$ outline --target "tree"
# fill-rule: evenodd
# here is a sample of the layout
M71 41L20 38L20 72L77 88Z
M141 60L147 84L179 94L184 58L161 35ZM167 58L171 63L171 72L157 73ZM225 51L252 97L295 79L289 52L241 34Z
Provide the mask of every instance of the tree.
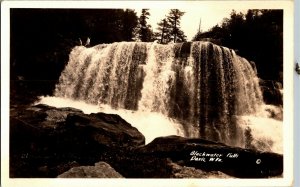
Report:
M204 32L198 31L198 33L193 37L192 41L202 40L205 41L209 41L219 45L222 45L224 43L224 39L229 37L227 36L229 35L227 31L218 25L213 26L208 32Z
M182 12L178 9L171 9L168 16L167 15L167 20L170 26L170 32L171 38L174 42L174 43L178 42L182 42L186 41L186 37L180 27L180 20L182 16L183 16L185 12Z
M123 22L123 26L122 28L123 32L123 36L126 42L127 41L133 41L134 35L134 31L138 24L138 19L135 11L131 9L126 9L124 13Z
M132 41L133 33L133 29L137 27L138 18L133 10L115 9L13 9L10 11L11 19L10 31L11 41L10 51L11 53L11 78L15 80L22 76L26 80L57 80L69 59L69 54L72 48L76 45L80 45L80 39L85 46L88 37L90 40L90 45L92 46L103 43L108 43L124 41Z
M168 43L172 41L176 43L177 42L182 42L186 41L186 37L183 31L181 30L180 25L180 20L184 13L177 9L171 9L167 17L159 22L158 25L158 29L157 27L158 32L155 33L156 39L160 41L160 43Z
M170 30L170 26L168 22L167 23L166 19L161 20L158 24L158 29L157 27L158 32L155 33L155 37L161 44L170 42L171 41Z
M149 19L150 13L149 14L149 9L142 9L141 16L140 14L139 21L139 25L138 23L137 31L138 39L143 42L148 42L152 41L153 35L152 28L151 30L151 25L147 24L147 19Z
M222 24L214 27L207 32L203 33L197 33L193 40L204 40L204 38L208 38L222 42L219 44L233 49L240 55L250 60L255 62L258 72L258 76L263 79L270 80L275 80L282 83L283 59L283 10L249 10L246 14L235 12L237 11L232 11L229 18L224 18Z

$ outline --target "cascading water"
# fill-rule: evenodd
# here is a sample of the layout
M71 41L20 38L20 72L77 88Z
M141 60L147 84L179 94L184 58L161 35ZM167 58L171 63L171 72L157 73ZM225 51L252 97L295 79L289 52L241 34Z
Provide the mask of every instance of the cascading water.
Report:
M71 52L69 61L59 80L54 93L55 97L66 98L98 105L108 105L117 110L130 110L136 112L150 112L163 114L181 124L182 135L188 137L199 137L210 140L222 142L231 145L244 147L247 141L245 135L245 127L241 127L240 121L242 116L254 116L259 113L263 104L262 96L255 71L247 60L236 55L234 51L227 48L215 45L209 42L193 42L163 45L155 43L129 42L120 42L122 43L103 44L88 48L77 46Z

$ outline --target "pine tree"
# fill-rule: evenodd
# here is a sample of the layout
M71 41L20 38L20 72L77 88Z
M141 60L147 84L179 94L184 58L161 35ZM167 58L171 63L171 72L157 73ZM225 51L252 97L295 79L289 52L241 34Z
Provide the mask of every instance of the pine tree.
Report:
M151 30L151 25L147 24L147 19L149 19L150 13L149 14L149 9L142 9L141 16L139 18L139 24L137 30L138 37L140 41L145 42L147 42L152 41L153 35L152 28Z
M178 9L171 9L168 16L167 15L167 20L169 23L171 27L170 30L171 39L175 42L174 43L178 42L182 42L186 41L186 37L180 27L180 20L182 16L183 16L185 12L182 12Z
M167 43L171 41L170 30L170 26L166 19L161 20L158 24L158 29L157 27L158 32L155 32L155 37L157 41L158 39L158 42L162 44Z
M171 9L167 17L159 22L158 25L158 29L157 27L158 32L155 33L156 39L159 40L160 43L168 43L173 41L174 43L178 42L182 42L186 41L186 37L183 31L181 30L180 25L180 20L184 13L177 9Z
M138 19L134 10L130 9L126 9L124 12L123 20L123 24L122 33L125 40L126 41L132 41L134 38L134 30L136 27L138 23Z

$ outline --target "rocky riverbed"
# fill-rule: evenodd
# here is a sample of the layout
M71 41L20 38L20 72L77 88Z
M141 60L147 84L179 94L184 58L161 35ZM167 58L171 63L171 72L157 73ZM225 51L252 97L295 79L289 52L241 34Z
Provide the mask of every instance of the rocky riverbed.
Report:
M20 105L11 105L10 112L10 177L15 178L40 177L44 178L65 177L83 177L116 178L122 177L129 178L241 178L257 178L280 177L283 171L283 155L228 146L224 144L200 139L193 139L176 136L159 137L145 146L145 137L137 130L119 116L105 113L85 114L80 110L72 108L57 108L41 104L36 106Z

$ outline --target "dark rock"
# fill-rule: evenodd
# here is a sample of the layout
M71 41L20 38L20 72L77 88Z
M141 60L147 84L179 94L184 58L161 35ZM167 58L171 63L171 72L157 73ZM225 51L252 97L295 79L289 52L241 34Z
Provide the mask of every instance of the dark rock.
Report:
M42 80L27 80L23 77L21 77L16 80L10 80L10 104L15 104L20 105L24 104L28 105L38 100L40 95L48 95L52 94L55 88L55 84L57 83L57 80L46 80L48 81Z
M38 166L38 171L39 175L43 177L48 176L52 176L56 174L57 173L62 173L70 169L71 168L75 167L79 167L81 165L75 161L70 161L72 162L60 163L57 165L52 165L52 166L48 164L47 165L43 165L39 167Z
M260 85L263 96L263 99L266 104L269 104L278 106L282 106L283 104L283 98L282 94L280 90L282 89L282 84L278 82L271 80L264 80L260 79L259 84Z
M169 159L165 157L160 157L156 155L140 153L138 149L112 149L105 153L100 159L108 163L119 173L126 178L168 178L172 177L172 168Z
M145 139L143 135L134 127L133 127L118 115L101 113L93 114L88 115L82 114L70 114L66 121L67 125L72 126L76 126L76 128L80 128L84 131L89 131L90 136L97 142L106 146L118 146L122 145L122 147L127 146L140 146L145 144Z
M139 152L145 155L152 155L153 157L168 158L174 162L184 166L192 167L206 171L220 171L228 175L241 178L260 178L274 176L280 176L283 171L283 156L278 154L265 152L261 152L253 150L234 147L230 147L226 145L199 139L191 139L175 136L157 138L149 144L139 149Z
M114 146L117 149L121 147L131 147L144 145L145 137L119 116L101 113L88 115L84 114L79 110L70 108L57 108L44 105L38 105L36 106L23 107L11 106L10 113L10 177L55 177L75 166L67 163L77 163L80 165L90 165L98 162L102 154Z
M279 177L282 175L283 169L283 156L275 153L261 152L253 150L234 147L230 147L224 144L200 139L192 139L175 136L157 138L149 144L138 148L121 150L115 149L105 153L101 159L108 163L122 175L127 178L170 178L193 177L206 178L210 177L220 178L224 177L241 178L266 178L274 176ZM202 154L205 152L204 156L198 154ZM212 156L207 156L208 153ZM202 160L203 157L205 161Z
M56 177L69 170L67 177L105 177L114 176L99 171L105 170L106 165L101 165L102 169L98 171L97 166L91 166L100 161L106 162L117 172L122 176L128 178L184 178L189 177L206 178L210 177L221 178L233 177L244 178L263 178L282 175L283 167L283 156L275 153L262 152L234 147L230 147L224 144L200 139L192 139L175 136L157 138L148 145L144 145L144 136L119 116L101 113L87 115L76 109L66 108L60 109L44 105L23 107L11 106L10 115L10 177ZM79 166L84 166L73 170L69 169Z
M96 166L83 166L71 168L71 169L58 176L58 178L123 178L122 175L121 175L117 172L108 164L104 162L99 162L94 165Z

